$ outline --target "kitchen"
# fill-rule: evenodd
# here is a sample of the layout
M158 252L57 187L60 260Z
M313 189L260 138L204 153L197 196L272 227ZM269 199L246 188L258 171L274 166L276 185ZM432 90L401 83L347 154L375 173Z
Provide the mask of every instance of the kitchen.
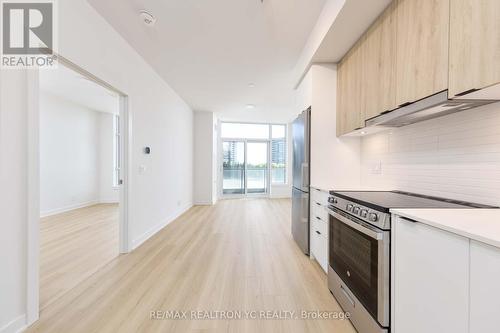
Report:
M490 332L498 329L500 309L498 281L500 277L500 188L499 184L500 67L500 4L495 1L424 1L393 0L336 65L314 64L297 86L297 108L304 111L294 123L294 137L310 137L310 142L294 141L294 181L292 234L301 250L317 262L328 275L328 288L344 310L351 313L351 321L358 332ZM327 112L336 106L336 118ZM336 91L336 101L331 96L331 91Z

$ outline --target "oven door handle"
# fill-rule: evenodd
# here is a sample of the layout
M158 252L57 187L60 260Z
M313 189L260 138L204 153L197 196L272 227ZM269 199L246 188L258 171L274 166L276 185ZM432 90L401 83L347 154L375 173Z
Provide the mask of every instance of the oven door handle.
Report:
M341 215L330 209L329 212L332 216L341 222L366 235L376 240L382 240L383 238L384 232L379 230L374 227L373 227L366 225L362 225L353 221L352 220Z

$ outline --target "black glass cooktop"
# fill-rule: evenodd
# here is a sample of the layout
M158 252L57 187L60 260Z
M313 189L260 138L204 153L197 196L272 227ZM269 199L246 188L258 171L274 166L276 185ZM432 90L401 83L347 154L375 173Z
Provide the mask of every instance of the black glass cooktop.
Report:
M413 193L397 191L330 191L330 194L337 196L380 211L389 211L389 209L398 208L499 208L491 206L442 198L422 195Z

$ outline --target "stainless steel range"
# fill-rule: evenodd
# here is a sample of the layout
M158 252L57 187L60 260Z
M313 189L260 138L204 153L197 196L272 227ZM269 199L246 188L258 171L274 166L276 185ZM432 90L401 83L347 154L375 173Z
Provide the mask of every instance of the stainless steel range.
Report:
M395 208L493 208L488 206L403 192L391 191L393 192L347 191L341 192L331 191L329 201L329 259L328 282L329 289L345 311L351 313L351 321L359 333L381 333L390 331L390 241L391 218L390 209Z

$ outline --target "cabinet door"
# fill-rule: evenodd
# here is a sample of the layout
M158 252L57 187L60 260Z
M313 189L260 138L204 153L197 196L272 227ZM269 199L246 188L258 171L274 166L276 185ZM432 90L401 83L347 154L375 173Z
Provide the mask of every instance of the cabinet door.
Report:
M366 34L365 40L361 47L363 80L362 93L362 113L364 116L364 120L374 117L385 111L391 110L397 107L395 89L396 91L396 28L394 11L396 7L393 1L389 6L369 29Z
M488 245L473 241L471 241L470 258L471 256L470 289L470 333L497 332L500 326L500 249Z
M313 187L311 187L311 192L310 190L311 196L311 201L318 203L318 204L326 207L329 203L328 204L329 193L318 189ZM323 207L319 207L317 208L321 208L322 211L326 213L326 211Z
M450 11L450 58L449 81L449 93L451 97L471 89L480 89L500 82L500 0L451 0Z
M361 107L362 105L360 96L362 87L362 60L360 51L360 47L363 37L355 45L344 57L339 65L337 75L338 80L337 97L337 137L359 128L364 127L364 119L361 113Z
M397 68L396 101L398 105L413 102L448 88L448 62L449 18L449 0L397 0L395 13L397 22L397 53L396 64Z
M327 274L328 268L328 252L327 248L328 240L327 236L328 232L328 228L325 222L319 221L312 221L311 226L311 254Z
M337 73L337 93L336 97L337 101L336 110L336 131L338 137L346 133L346 127L348 107L347 101L347 97L348 63L347 59L345 58L339 63Z
M434 228L424 224L397 217L393 225L392 233L393 279L392 283L393 303L393 332L400 333L445 332L464 333L468 332L469 262L469 239Z
M329 216L323 204L327 205L327 199L325 199L326 193L315 189L311 189L310 226L311 256L313 256L327 274L328 268L328 226Z

